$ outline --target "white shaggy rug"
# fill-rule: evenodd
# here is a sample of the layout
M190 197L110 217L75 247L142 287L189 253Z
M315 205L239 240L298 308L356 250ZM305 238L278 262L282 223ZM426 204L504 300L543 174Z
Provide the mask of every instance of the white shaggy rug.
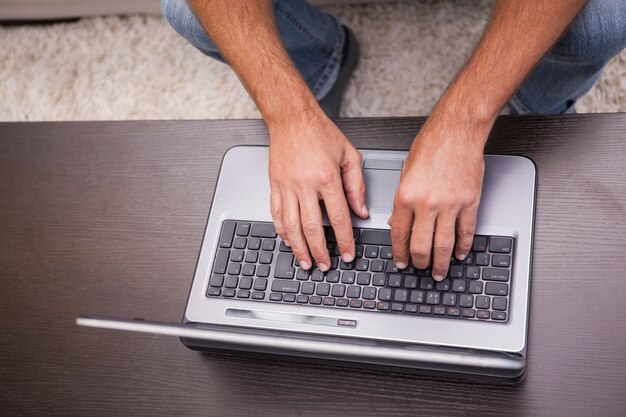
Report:
M41 26L0 27L0 121L234 118L260 117L258 112L235 76L227 67L204 56L176 34L161 16L131 16L82 19L78 22ZM327 7L353 29L361 43L362 57L359 67L349 87L342 112L342 116L407 116L428 114L440 94L468 55L480 35L493 0L426 0L421 2ZM608 65L601 79L589 94L578 102L578 112L605 112L626 111L626 51Z

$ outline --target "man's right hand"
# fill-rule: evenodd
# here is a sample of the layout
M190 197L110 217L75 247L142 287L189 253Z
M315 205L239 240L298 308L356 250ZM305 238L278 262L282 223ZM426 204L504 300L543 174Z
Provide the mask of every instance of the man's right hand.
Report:
M360 217L368 218L368 211L365 204L365 188L362 170L362 158L360 153L326 115L319 109L301 113L293 120L283 121L268 125L270 137L269 175L271 190L271 212L277 233L293 251L302 269L309 269L312 265L311 255L320 270L327 271L331 265L323 227L320 202L323 201L337 240L342 259L350 263L356 256L349 207Z

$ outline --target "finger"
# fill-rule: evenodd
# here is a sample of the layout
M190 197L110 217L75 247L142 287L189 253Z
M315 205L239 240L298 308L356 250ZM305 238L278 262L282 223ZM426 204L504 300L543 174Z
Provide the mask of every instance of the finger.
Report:
M447 212L445 213L440 213L436 221L436 228L434 240L432 275L436 281L442 281L447 275L448 270L454 246L455 234L455 225L458 212Z
M343 190L339 181L332 187L328 187L322 192L322 196L331 225L334 231L337 242L343 261L348 263L354 261L355 253L354 237L351 224L350 213L346 199L343 194Z
M276 232L288 247L290 245L287 236L282 217L282 202L280 192L277 187L272 187L270 194L270 210Z
M413 264L419 269L426 269L430 264L431 252L433 241L433 233L435 225L436 215L435 211L421 211L416 213L414 222L412 226L410 246L410 252Z
M362 156L356 149L354 156L348 157L341 167L343 184L348 204L355 214L362 218L366 218L369 216L369 212L365 203L365 184L362 169Z
M396 203L391 217L388 222L391 227L392 255L393 255L394 262L399 269L403 269L407 267L409 263L410 253L409 245L411 233L411 227L413 223L414 217L412 210Z
M459 214L457 219L455 255L458 260L462 260L466 258L472 247L475 230L478 206L472 206L462 210Z
M288 191L283 193L283 198L282 202L283 210L283 220L288 239L291 244L292 251L294 255L303 269L309 269L312 265L306 241L302 232L300 216L300 209L297 197L294 193Z
M330 257L327 249L322 220L322 214L319 201L316 194L312 193L299 196L300 206L300 213L302 221L302 228L310 251L319 269L326 272L330 267Z

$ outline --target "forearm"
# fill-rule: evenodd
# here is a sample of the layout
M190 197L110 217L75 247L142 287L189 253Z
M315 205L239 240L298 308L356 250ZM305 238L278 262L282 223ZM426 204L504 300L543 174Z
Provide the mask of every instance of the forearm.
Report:
M499 0L496 5L482 38L469 60L443 95L433 112L437 115L447 114L470 125L489 129L500 111L540 60L549 50L584 6L587 0Z
M284 48L277 31L270 0L248 1L218 0L189 0L190 5L201 23L217 46L224 57L235 71L257 105L268 125L299 116L318 107L314 97Z

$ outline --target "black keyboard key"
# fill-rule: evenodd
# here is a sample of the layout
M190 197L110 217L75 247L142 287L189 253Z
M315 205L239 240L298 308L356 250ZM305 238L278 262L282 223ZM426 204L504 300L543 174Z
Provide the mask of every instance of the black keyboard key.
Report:
M211 271L215 274L225 274L228 262L230 251L226 249L218 249L215 260L213 266L213 271Z
M473 246L472 250L476 252L485 252L487 248L487 237L483 236L475 236L474 239Z
M234 235L236 226L236 222L232 221L223 221L222 231L220 237L219 246L222 248L231 248L232 242Z
M481 294L483 291L483 285L484 285L482 281L470 281L469 284L469 292L473 294Z
M422 314L431 314L432 310L432 306L428 305L423 305L419 306L419 313Z
M365 300L363 303L363 308L368 309L375 309L376 307L376 302L372 300Z
M316 282L320 282L324 281L325 275L320 269L316 268L312 271L311 276L311 280Z
M265 291L267 287L268 280L265 278L257 278L254 280L254 284L253 289L257 291Z
M499 281L504 282L509 281L509 270L505 269L497 268L484 268L482 274L483 280L490 281Z
M463 279L454 279L452 282L452 291L457 292L465 292L466 290L466 281Z
M404 304L395 302L393 303L391 303L391 309L392 311L401 312L404 310Z
M418 309L418 305L408 304L406 305L405 306L405 312L410 313L417 313Z
M392 259L392 248L388 246L380 248L380 258L385 259Z
M306 282L302 284L301 289L301 293L307 295L313 295L315 291L315 288L316 284L312 282Z
M396 289L394 292L394 301L403 303L407 301L408 297L408 291L404 289Z
M225 289L224 288L222 295L223 297L230 298L234 297L236 293L235 289L229 288Z
M440 291L448 291L450 287L450 279L447 278L443 280L438 282L435 284L435 288Z
M461 265L452 265L449 269L449 277L454 278L462 278L464 274L464 267Z
M268 238L276 238L277 235L275 229L274 225L271 223L253 223L251 230L251 236L255 237Z
M411 292L410 301L411 303L422 304L424 301L424 291L414 290L412 291Z
M279 250L280 252L284 252L291 253L292 251L293 250L289 247L285 245L284 241L281 241L279 246Z
M331 261L330 270L334 270L338 269L339 262L339 258L336 256L331 256Z
M248 290L252 288L253 280L253 279L247 276L245 276L241 278L239 284L239 288L244 290Z
M480 278L480 268L476 266L470 266L466 267L465 277L469 279L476 279Z
M472 318L474 318L476 314L476 311L472 309L463 309L462 313L463 317Z
M389 287L398 288L402 286L402 276L398 274L390 274L388 280L388 285Z
M371 274L366 272L361 272L357 274L357 281L356 281L358 285L363 285L365 286L370 284L371 278Z
M433 307L433 314L438 315L445 315L446 313L446 308L441 306L437 306Z
M385 311L385 310L389 310L390 306L389 302L385 301L379 301L377 304L377 309Z
M472 265L474 256L473 253L471 253L467 255L465 259L464 259L459 262L463 265Z
M287 293L289 294L284 294L283 298L283 302L287 302L292 303L295 301L296 297L296 295L295 294L291 294Z
M369 260L362 258L358 259L357 258L355 262L354 263L354 269L358 271L367 271L369 268Z
M417 288L419 279L416 276L412 275L405 275L404 280L404 287L408 289L413 289Z
M275 277L278 278L290 279L294 278L294 274L295 272L292 266L293 260L293 255L286 253L279 253L276 263L274 274Z
M362 245L355 245L355 258L361 258L363 257L363 253L364 249Z
M269 297L270 300L273 301L282 301L283 295L279 293L271 293Z
M350 271L345 271L342 273L341 282L344 284L354 284L356 275L354 272Z
M247 239L243 237L236 237L234 240L233 244L233 248L238 249L245 249L247 244Z
M479 253L475 255L476 260L475 258L476 265L481 266L488 266L490 262L490 255L486 253Z
M300 282L296 281L274 280L272 283L272 292L291 293L298 293L300 286Z
M254 264L244 264L241 270L241 274L245 276L254 276L256 267Z
M508 284L504 283L488 282L485 286L485 294L490 295L508 296L509 289Z
M494 320L505 321L506 319L506 313L502 311L493 311L491 314L491 318Z
M456 306L457 300L457 294L451 293L444 293L443 295L443 299L442 304L446 306Z
M398 273L399 271L393 260L389 260L386 264L386 272L389 273Z
M497 253L511 253L512 245L512 239L504 237L491 237L489 241L489 251Z
M331 291L331 295L334 297L344 297L346 290L346 286L342 284L334 284L332 287Z
M340 263L339 268L342 270L350 270L354 269L354 262L348 262L348 263L341 260Z
M225 278L224 287L229 288L237 288L239 278L236 276L229 276Z
M474 296L470 294L461 294L459 297L459 306L465 308L473 308Z
M354 299L350 300L349 304L351 308L361 308L363 303L363 301L358 299Z
M308 303L309 299L310 298L306 295L302 295L302 294L296 296L296 302L301 304L305 304Z
M212 287L222 287L224 279L224 276L222 275L212 275L211 280L210 278L209 285Z
M488 319L490 318L490 314L489 311L485 310L480 310L478 311L477 312L476 317L480 319Z
M510 255L502 254L495 254L492 256L492 260L491 262L492 266L496 267L500 267L509 268L511 259Z
M427 294L427 298L426 300L427 304L435 305L439 304L440 300L440 293L432 291L429 291Z
M336 300L336 305L340 307L347 307L349 303L349 300L345 298L340 298Z
M257 268L256 276L265 278L269 276L270 270L270 266L268 265L259 265Z
M359 298L361 293L361 288L360 286L352 285L350 286L348 286L347 293L347 297L350 298Z
M250 298L250 291L248 290L238 290L236 296L238 298L242 298L246 299Z
M384 274L374 274L372 280L372 285L377 286L385 286L386 282L386 275Z
M428 276L426 277L422 277L420 283L420 289L425 290L432 290L434 287L434 282L435 282L432 277Z
M259 253L256 251L248 251L245 256L245 262L252 263L256 263L258 259Z
M381 260L372 260L370 264L370 271L373 272L383 272L385 267L385 261Z
M461 311L459 308L453 307L449 307L447 310L447 312L448 316L457 317L459 317L461 313Z
M323 300L323 305L330 306L334 306L335 304L335 298L329 297L324 297Z
M336 283L339 282L340 276L340 271L336 270L331 270L326 273L326 282L332 283Z
M233 262L242 262L244 258L244 251L242 250L232 250L230 256L230 261Z
M378 247L374 246L366 246L365 249L364 253L366 258L376 258L378 257L379 249Z
M481 309L489 309L490 305L490 297L484 296L477 296L475 302L475 304L476 308Z
M223 291L219 288L215 288L209 287L207 291L207 295L210 296L217 296L221 295L221 291Z
M392 292L392 290L388 288L380 288L378 291L378 300L383 301L387 301L391 300Z
M377 292L376 288L372 287L364 287L362 293L362 298L368 300L374 300L376 297Z
M492 302L492 306L493 310L505 311L507 308L507 299L502 297L493 297Z
M227 272L230 275L239 275L241 271L241 264L239 263L233 263L229 264Z
M316 305L320 305L322 302L322 297L318 296L311 296L309 300L310 304Z
M296 271L296 279L302 281L307 281L309 278L309 272L300 268L299 267Z
M238 225L236 234L238 235L236 236L240 236L247 237L250 231L250 223L242 222L241 221Z
M328 296L330 293L330 284L326 283L321 283L317 285L316 294L316 295L323 296Z
M275 248L275 240L273 239L264 239L262 242L262 250L265 251L273 251Z
M361 234L361 239L360 243L367 245L391 246L391 239L389 230L363 230Z
M259 250L261 246L261 239L254 237L248 239L248 249L253 250Z

